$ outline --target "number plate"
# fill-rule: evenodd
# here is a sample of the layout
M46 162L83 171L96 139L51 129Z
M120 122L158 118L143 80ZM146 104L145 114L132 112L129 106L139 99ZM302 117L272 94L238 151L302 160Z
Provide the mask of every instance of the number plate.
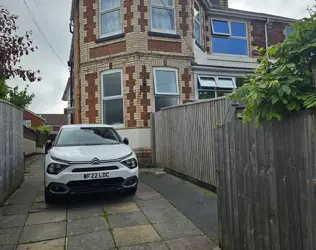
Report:
M101 179L108 178L109 176L109 172L100 172L96 173L88 173L83 175L84 179Z

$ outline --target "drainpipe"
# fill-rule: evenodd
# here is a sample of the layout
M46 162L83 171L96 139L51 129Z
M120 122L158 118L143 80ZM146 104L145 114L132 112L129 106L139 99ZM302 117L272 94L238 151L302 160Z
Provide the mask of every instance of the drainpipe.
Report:
M265 24L265 35L266 47L266 51L268 48L268 44L269 46L268 39L268 31L267 26L270 22L270 18L267 18L267 22Z

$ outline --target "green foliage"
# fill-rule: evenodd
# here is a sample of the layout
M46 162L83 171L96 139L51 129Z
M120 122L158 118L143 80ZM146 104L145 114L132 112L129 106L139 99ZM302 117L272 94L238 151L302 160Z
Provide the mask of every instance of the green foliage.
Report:
M32 130L36 132L40 132L42 134L48 134L46 135L50 134L51 130L51 128L47 126L43 125L44 126L31 127Z
M28 89L28 85L27 84L23 91L20 91L17 85L13 88L9 87L2 78L1 80L0 78L0 99L5 100L19 107L24 109L25 108L30 104L35 96L32 92L32 94L28 94L27 89Z
M312 70L312 66L316 64L316 15L315 11L310 10L310 18L304 18L301 22L293 24L295 31L284 43L276 45L268 49L266 53L259 61L259 66L255 71L255 73L246 79L246 83L241 87L235 90L230 96L231 99L236 101L240 100L247 105L241 116L244 121L255 123L257 125L273 119L279 120L292 113L305 109L316 108L316 85L313 84Z

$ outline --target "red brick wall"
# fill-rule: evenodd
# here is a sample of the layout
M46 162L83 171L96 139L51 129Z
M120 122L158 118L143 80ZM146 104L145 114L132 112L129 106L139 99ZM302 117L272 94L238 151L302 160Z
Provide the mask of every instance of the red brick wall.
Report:
M96 105L98 102L98 98L96 97L96 93L98 90L98 84L96 84L97 74L98 73L93 73L89 74L86 74L85 77L86 82L87 80L88 86L86 86L85 91L88 95L88 97L85 101L85 103L88 107L88 110L85 115L87 116L90 124L95 124L96 122L96 118L98 114L97 110L96 109Z
M45 125L45 121L34 115L33 114L26 111L24 111L23 118L25 120L31 120L31 126L34 127Z
M79 23L80 25L79 18L79 7L77 6L75 10L74 23L74 34L73 32L74 40L74 94L73 92L74 98L74 105L75 109L74 114L74 123L79 124L77 123L81 123L81 104L80 106L81 100L81 91L80 70L80 30Z
M172 52L181 53L182 51L181 46L181 42L173 42L169 41L155 40L149 39L148 42L148 50L151 51L155 51Z
M97 1L95 0L83 0L83 4L86 8L86 10L83 15L86 20L86 24L84 26L84 30L86 31L86 35L84 38L84 42L86 43L91 42L96 40L96 36L94 32L95 28L96 28L96 24L93 19L96 14L96 10L93 8L93 4Z
M101 46L93 48L90 48L90 58L95 58L113 54L121 53L126 51L126 41L122 41L116 43L108 44Z
M252 39L250 42L252 46L257 46L260 48L266 48L265 29L265 21L257 20L251 20L250 23L251 28L252 26L251 37L250 39ZM285 40L284 30L285 30L286 25L282 23L278 23L274 22L272 24L268 25L268 40L269 46L274 45ZM250 55L254 56L258 56L259 54L254 50L250 51Z

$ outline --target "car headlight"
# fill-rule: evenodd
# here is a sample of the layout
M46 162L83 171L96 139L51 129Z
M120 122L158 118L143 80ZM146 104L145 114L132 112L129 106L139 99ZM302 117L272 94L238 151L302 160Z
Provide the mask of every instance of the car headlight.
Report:
M128 168L133 169L137 167L138 167L137 160L135 158L131 158L126 160L125 160L120 163L122 163L128 167Z
M51 174L56 175L62 171L70 165L66 165L57 163L52 163L48 165L47 169L47 173Z

